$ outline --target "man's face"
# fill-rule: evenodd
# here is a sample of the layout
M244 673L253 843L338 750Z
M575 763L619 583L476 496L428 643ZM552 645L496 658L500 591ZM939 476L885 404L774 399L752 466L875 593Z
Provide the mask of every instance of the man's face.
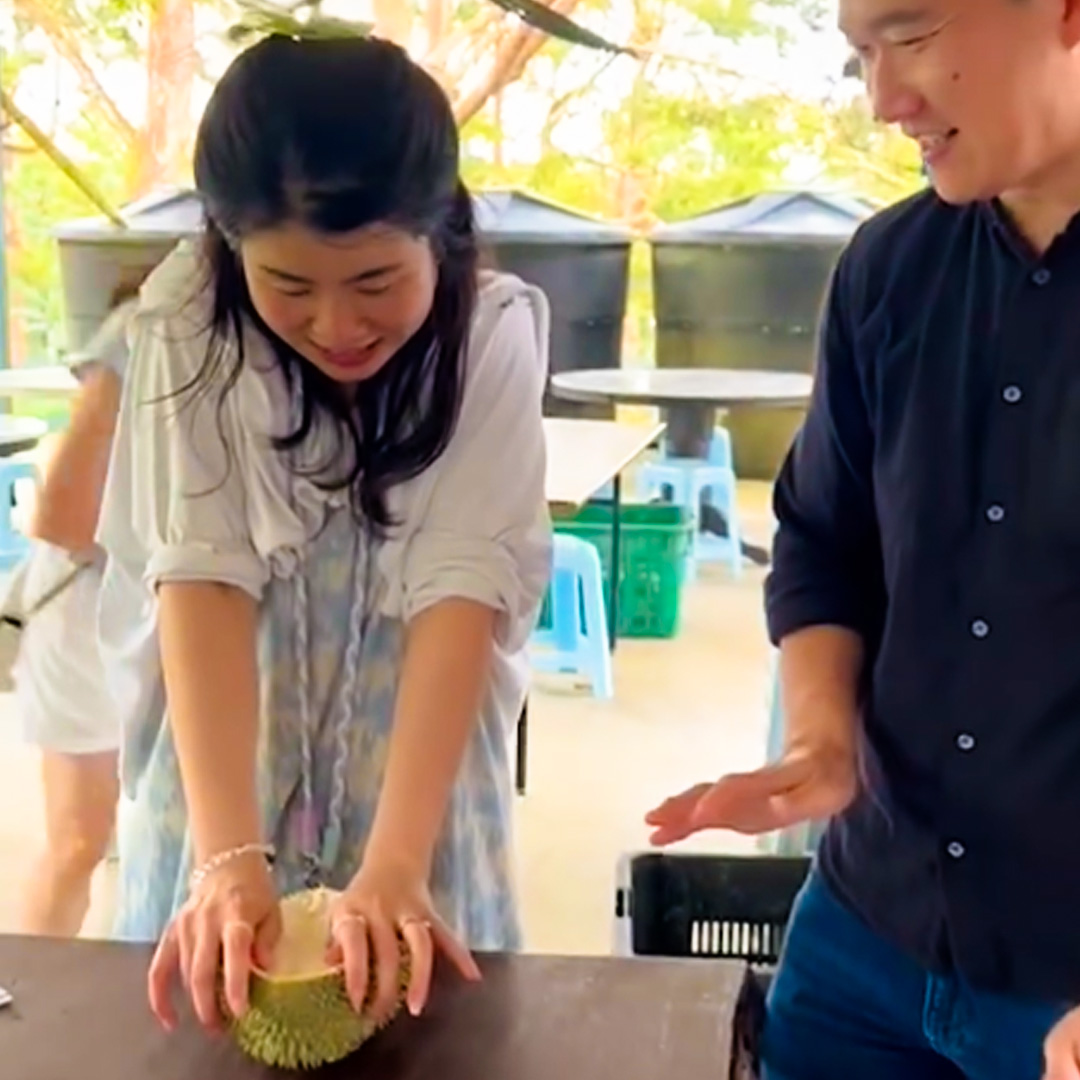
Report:
M994 197L1035 186L1067 156L1080 153L1080 76L1075 54L1080 40L1080 0L840 0L840 26L860 57L875 115L918 141L933 185L943 200L958 203Z

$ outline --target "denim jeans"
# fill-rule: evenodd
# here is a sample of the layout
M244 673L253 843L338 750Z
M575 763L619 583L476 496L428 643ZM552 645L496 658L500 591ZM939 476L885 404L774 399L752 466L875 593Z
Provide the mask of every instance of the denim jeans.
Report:
M930 974L878 935L835 897L817 870L813 870L795 904L781 961L770 990L763 1048L764 1080L1040 1080L1043 1074L1043 1042L1047 1033L1069 1006L1008 997L975 990L958 977Z

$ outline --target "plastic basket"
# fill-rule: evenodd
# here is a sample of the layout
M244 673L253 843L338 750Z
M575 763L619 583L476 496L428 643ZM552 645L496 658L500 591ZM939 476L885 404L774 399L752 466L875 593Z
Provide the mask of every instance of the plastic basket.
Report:
M622 504L620 508L620 559L618 597L618 636L630 638L670 638L676 635L680 626L682 588L693 525L690 515L682 508L668 504ZM554 529L592 542L600 555L606 594L610 587L613 508L611 503L598 502L587 505L573 517L555 520ZM546 603L539 624L546 627Z
M615 952L625 955L743 959L752 965L773 966L779 957L792 905L812 863L809 857L651 854L624 857L619 864L615 909Z

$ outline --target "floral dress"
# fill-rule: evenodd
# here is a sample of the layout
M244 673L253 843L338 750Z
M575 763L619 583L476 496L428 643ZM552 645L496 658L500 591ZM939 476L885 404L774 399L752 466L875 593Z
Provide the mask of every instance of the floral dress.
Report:
M490 676L436 843L430 887L441 916L471 949L514 949L520 944L511 842L513 738L530 675L526 648L550 574L551 529L544 489L546 461L541 405L546 380L549 315L544 294L509 274L484 273L464 363L461 411L448 447L422 474L391 489L388 499L394 527L376 543L357 523L344 492L319 489L304 472L329 451L317 430L287 465L270 438L290 428L296 407L264 340L245 326L244 362L235 380L177 405L177 396L201 372L207 354L211 298L197 246L182 244L146 279L132 326L131 349L97 535L107 557L97 617L102 660L121 727L120 879L115 933L126 940L155 941L186 898L192 850L178 762L169 728L157 628L156 589L164 582L209 581L242 589L257 601L260 708L257 777L264 838L277 848L274 870L281 891L292 891L315 879L343 888L360 866L384 776L407 624L416 615L447 598L471 599L496 611Z

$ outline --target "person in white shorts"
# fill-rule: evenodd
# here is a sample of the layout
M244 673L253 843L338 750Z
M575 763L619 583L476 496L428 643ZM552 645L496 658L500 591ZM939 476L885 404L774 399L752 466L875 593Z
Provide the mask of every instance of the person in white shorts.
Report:
M118 796L119 723L107 691L98 646L96 611L104 559L94 537L127 355L126 326L134 303L127 288L85 351L72 366L81 386L73 403L69 425L49 453L28 530L35 543L26 568L23 599L28 606L82 566L72 581L27 620L13 671L16 699L27 740L41 749L46 823L46 844L31 869L23 899L22 930L31 933L73 937L80 932L89 905L92 874L106 855L114 826Z

